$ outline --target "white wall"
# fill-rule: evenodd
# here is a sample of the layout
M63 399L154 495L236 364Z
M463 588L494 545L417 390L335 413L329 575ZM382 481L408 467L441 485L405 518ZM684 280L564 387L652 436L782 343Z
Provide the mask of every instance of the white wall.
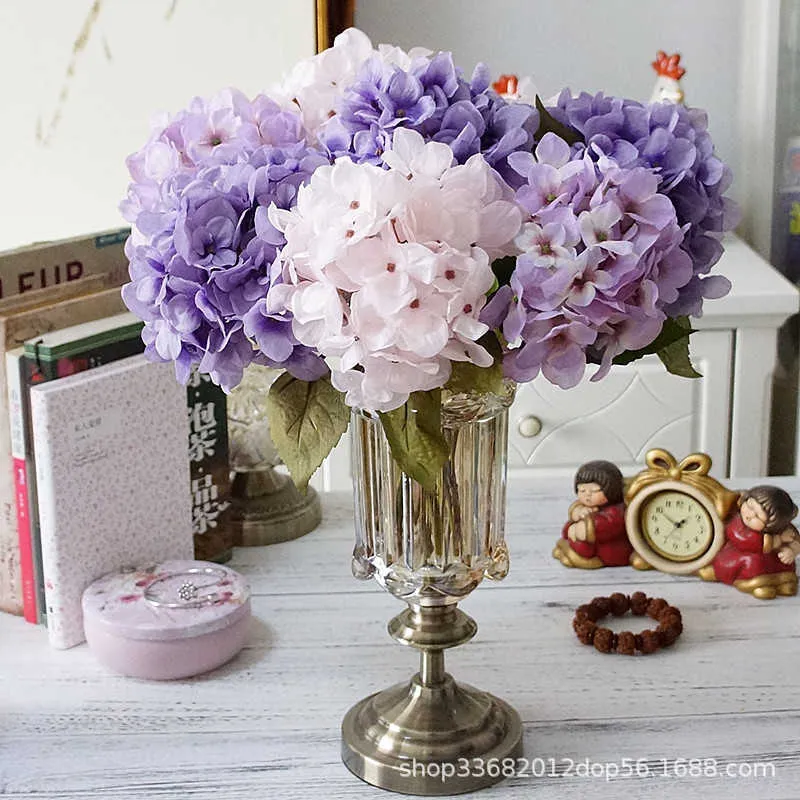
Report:
M1 0L0 5L0 93L2 97L0 223L0 249L49 238L74 235L124 224L116 208L128 181L123 159L145 141L153 112L181 108L195 95L207 95L231 84L252 95L274 83L293 62L315 52L314 0L82 0ZM93 7L98 12L85 46L74 54L75 43ZM65 81L69 91L59 121L51 125ZM72 60L75 76L65 78Z
M681 53L687 73L682 80L688 104L707 108L718 151L735 169L740 157L737 148L739 65L743 0L357 0L356 23L377 42L390 41L404 47L420 45L439 50L452 50L457 63L469 74L477 61L487 62L494 75L507 72L533 76L541 94L547 98L567 85L573 90L602 91L647 101L656 78L650 64L658 50Z

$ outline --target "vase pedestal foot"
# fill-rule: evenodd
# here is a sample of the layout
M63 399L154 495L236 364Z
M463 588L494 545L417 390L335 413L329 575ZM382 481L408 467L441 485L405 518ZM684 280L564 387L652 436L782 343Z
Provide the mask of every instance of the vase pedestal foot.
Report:
M270 468L247 471L236 471L232 481L230 519L234 544L238 546L261 546L295 539L315 529L321 521L321 508L319 496L310 486L305 495L301 495L293 483L287 476Z
M457 684L448 673L438 685L425 686L417 673L409 683L398 685L365 698L350 709L342 723L342 759L350 771L370 785L406 794L433 796L458 794L484 788L503 779L504 758L507 769L522 755L522 725L518 713L503 700L464 684Z
M401 793L430 796L459 794L483 788L502 780L522 754L522 725L519 715L510 705L488 693L457 682L444 669L444 650L464 643L475 635L477 627L471 618L453 605L429 606L413 605L390 621L389 632L397 641L420 650L420 671L408 682L399 684L365 698L350 709L342 722L342 759L349 770L369 784Z

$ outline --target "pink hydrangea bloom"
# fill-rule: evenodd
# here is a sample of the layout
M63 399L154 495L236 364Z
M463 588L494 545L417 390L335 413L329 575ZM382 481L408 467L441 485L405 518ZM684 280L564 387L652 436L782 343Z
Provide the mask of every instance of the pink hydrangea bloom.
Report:
M384 154L387 169L343 159L315 171L309 184L300 189L296 207L288 211L271 209L272 223L283 232L287 242L282 252L283 283L274 285L266 300L272 311L289 310L293 316L293 332L299 342L320 351L331 368L333 386L346 393L347 404L374 411L387 411L403 405L411 392L439 388L449 379L452 361L468 361L481 366L491 365L492 357L477 341L490 329L478 319L494 280L490 259L519 252L513 242L521 227L521 212L510 190L479 154L456 166L449 146L425 142L420 134L402 128L395 133L393 149Z

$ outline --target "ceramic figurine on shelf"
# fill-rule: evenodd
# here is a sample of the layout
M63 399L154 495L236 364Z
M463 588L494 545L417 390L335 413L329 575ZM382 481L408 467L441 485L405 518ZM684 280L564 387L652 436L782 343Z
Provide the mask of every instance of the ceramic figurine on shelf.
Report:
M794 562L800 552L800 536L791 521L799 511L785 490L771 486L758 486L741 494L738 513L727 523L725 530L726 542L711 564L698 571L701 578L729 584L760 599L773 599L777 596L791 596L797 594L798 581Z
M658 51L656 60L651 64L658 76L650 101L652 103L665 102L684 103L684 93L681 87L680 80L685 73L685 69L680 66L680 54L667 55L664 51Z
M563 528L562 537L557 543L552 556L566 566L584 569L595 569L607 566L639 566L632 561L633 549L626 534L623 477L618 467L609 461L598 460L584 463L575 474L574 486L577 498L569 508L568 519Z
M491 86L503 99L509 102L520 102L535 106L538 92L533 80L530 76L526 76L520 79L514 74L502 74Z

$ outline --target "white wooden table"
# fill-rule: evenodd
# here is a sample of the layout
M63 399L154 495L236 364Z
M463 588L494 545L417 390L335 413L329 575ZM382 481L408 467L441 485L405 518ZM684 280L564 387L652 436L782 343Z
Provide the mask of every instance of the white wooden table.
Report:
M569 481L511 484L507 535L512 551L512 572L503 584L484 583L463 605L480 625L476 640L448 654L448 666L456 677L505 697L524 719L526 758L544 777L516 776L483 794L494 798L761 798L798 800L800 793L800 597L760 602L731 588L627 569L568 571L549 556L570 499ZM251 578L255 617L249 647L228 666L196 680L153 684L114 676L95 663L85 645L63 652L49 649L44 632L15 617L0 617L0 795L5 797L121 800L158 799L384 798L388 795L356 780L339 761L339 724L347 708L360 697L410 676L416 665L415 654L390 640L385 624L402 606L373 583L355 582L348 571L353 529L350 497L326 496L324 526L300 540L270 547L237 550L232 565ZM638 589L667 599L682 610L686 631L674 648L649 657L605 656L577 643L571 628L573 608L597 595ZM714 759L704 765L717 776L691 777L688 759ZM651 777L621 777L629 761ZM768 777L740 777L739 773L769 773ZM798 500L800 481L789 486ZM586 768L597 777L578 776ZM626 616L626 627L640 629Z

